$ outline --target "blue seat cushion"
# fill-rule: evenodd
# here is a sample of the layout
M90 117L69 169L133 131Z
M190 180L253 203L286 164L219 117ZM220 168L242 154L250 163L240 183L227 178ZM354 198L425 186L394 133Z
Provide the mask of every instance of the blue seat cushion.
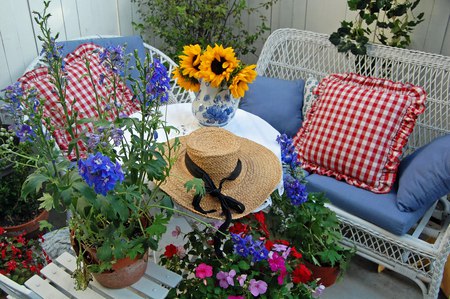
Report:
M428 144L422 147L401 161L398 174L399 178L399 184L397 200L398 208L402 211L414 211L425 205L429 205L450 192L450 133L435 139Z
M129 74L135 79L139 79L139 72L135 69L136 62L134 57L134 53L135 49L138 50L138 56L140 61L144 62L145 58L145 48L142 39L138 36L126 36L124 37L115 37L95 38L76 40L57 42L58 45L63 45L62 52L62 58L66 57L69 53L73 52L79 45L87 43L93 43L97 45L105 48L109 46L126 45L125 54L131 54L130 59L128 63L128 67L133 67Z
M287 80L258 76L252 84L249 84L249 89L241 100L239 106L242 109L258 116L266 121L280 133L285 133L290 137L294 136L301 126L303 119L302 109L303 105L304 89L305 81L301 79L297 80Z
M411 228L423 215L432 204L425 205L413 212L403 212L398 209L397 204L397 186L395 185L389 193L379 194L347 184L347 182L339 181L331 177L323 176L317 174L313 174L306 177L307 182L306 187L308 192L324 192L333 205L351 214L374 224L396 235L402 235L408 232Z

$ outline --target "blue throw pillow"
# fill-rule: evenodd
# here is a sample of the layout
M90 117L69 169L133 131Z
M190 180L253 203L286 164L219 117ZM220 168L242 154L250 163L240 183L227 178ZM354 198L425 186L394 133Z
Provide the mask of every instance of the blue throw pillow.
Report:
M126 44L125 53L127 54L131 53L129 62L128 66L133 68L130 73L134 79L139 79L139 73L136 69L135 65L134 50L137 49L139 58L141 62L144 62L145 56L145 48L142 39L138 36L127 36L125 37L115 37L95 38L75 40L56 42L60 45L63 45L62 52L62 58L66 57L69 53L73 52L76 48L82 44L89 43L93 43L97 45L105 48L109 46L113 46L122 45Z
M240 102L240 108L258 116L266 121L277 130L281 133L285 133L291 137L295 135L301 126L303 120L302 109L304 93L304 87L305 81L301 79L292 81L258 76L252 84L249 84L249 89Z
M412 154L401 161L399 168L399 186L397 194L397 205L400 210L409 212L418 210L423 206L429 206L435 201L446 194L450 193L450 134L438 138L417 150Z

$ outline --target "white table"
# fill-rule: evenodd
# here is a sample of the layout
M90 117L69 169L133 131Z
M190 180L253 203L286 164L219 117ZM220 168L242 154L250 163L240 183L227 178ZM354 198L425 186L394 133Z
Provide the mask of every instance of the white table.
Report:
M238 109L233 119L225 126L223 128L233 133L238 136L246 138L262 145L269 149L279 158L281 168L281 151L280 146L275 139L281 134L262 118L243 110ZM168 125L171 125L177 128L179 132L172 130L167 138L171 139L177 137L188 135L195 130L202 127L192 113L191 107L192 103L180 103L178 104L172 104L165 106L168 108L162 110L165 115L165 119ZM270 197L258 208L253 212L257 212L271 205L272 202ZM283 194L283 183L281 178L281 180L277 187L280 194ZM164 134L159 132L159 138L165 142L165 138Z

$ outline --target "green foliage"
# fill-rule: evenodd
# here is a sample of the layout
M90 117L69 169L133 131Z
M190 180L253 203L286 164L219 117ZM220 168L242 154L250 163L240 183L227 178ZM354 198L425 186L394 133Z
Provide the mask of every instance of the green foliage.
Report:
M245 0L133 0L139 7L138 11L143 23L133 25L145 36L154 35L158 37L164 42L163 51L174 59L183 50L183 46L191 44L200 44L203 49L208 45L220 44L233 47L238 56L256 52L256 47L252 45L270 28L266 25L267 19L260 9L268 9L279 0L271 0L261 1L256 7L250 7ZM252 33L247 30L243 21L244 16L256 14L260 21Z
M421 0L407 0L403 1L395 0L347 0L348 7L352 11L356 11L357 15L355 21L342 21L341 26L338 30L330 35L330 41L337 47L339 52L346 52L350 51L356 55L362 55L366 54L366 46L368 42L377 42L386 45L403 48L409 45L411 42L410 34L416 26L423 21L424 13L420 13L416 16L414 12Z
M342 239L339 222L335 213L325 205L329 202L323 193L309 193L306 202L294 207L284 193L281 197L276 190L272 195L273 203L273 207L268 214L269 226L278 227L278 236L292 241L294 245L300 249L306 260L321 266L332 266L339 265L343 270L352 255L354 250L343 247L340 243Z

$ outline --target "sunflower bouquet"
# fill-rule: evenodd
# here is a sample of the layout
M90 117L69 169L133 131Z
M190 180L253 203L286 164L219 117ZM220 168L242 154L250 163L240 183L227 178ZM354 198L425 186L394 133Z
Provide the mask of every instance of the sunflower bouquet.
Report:
M243 97L248 88L248 84L254 81L257 74L255 70L256 65L244 65L236 56L234 50L230 47L225 48L221 45L209 46L205 49L201 48L199 44L184 46L183 53L179 57L179 66L173 71L173 75L177 80L178 84L185 89L195 92L200 91L200 80L208 82L213 87L221 89L227 89L231 92L232 96L236 99Z

